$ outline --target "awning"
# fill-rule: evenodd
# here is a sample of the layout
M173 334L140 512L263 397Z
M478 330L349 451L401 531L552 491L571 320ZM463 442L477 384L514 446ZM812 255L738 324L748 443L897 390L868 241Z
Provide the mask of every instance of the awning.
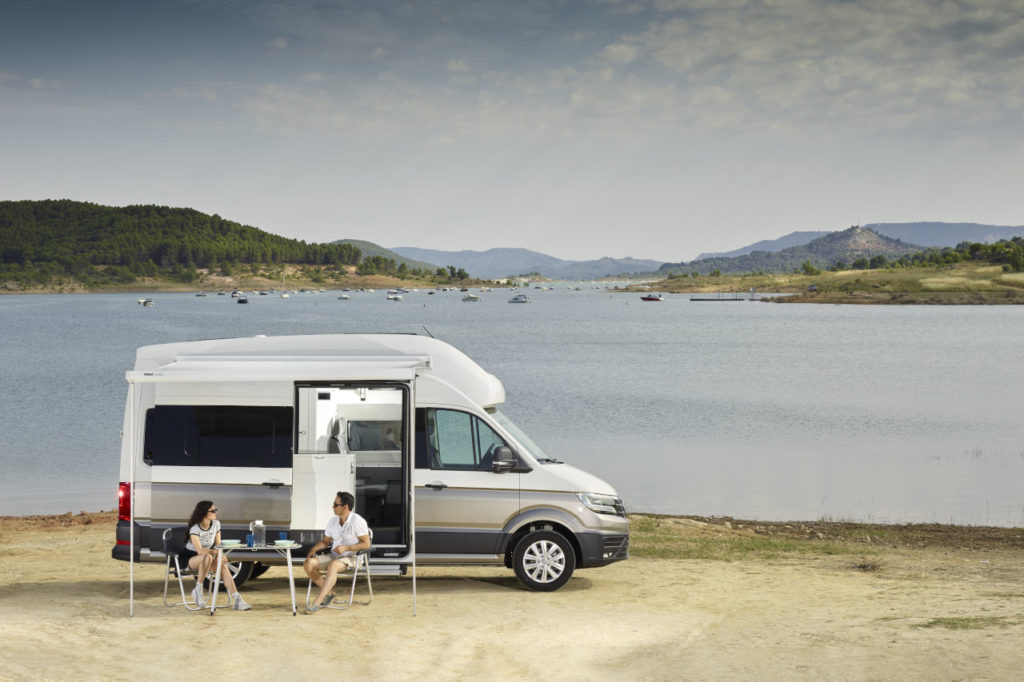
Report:
M276 356L258 357L218 356L183 356L168 364L147 370L134 370L126 372L126 378L130 383L193 382L228 382L319 381L343 380L348 381L408 381L414 379L417 370L430 367L430 356L406 356L394 357L352 356L339 358L302 356L288 357Z

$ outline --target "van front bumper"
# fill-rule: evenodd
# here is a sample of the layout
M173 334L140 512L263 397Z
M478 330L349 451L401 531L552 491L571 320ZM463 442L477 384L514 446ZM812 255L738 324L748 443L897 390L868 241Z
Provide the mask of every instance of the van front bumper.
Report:
M600 567L628 558L629 534L613 534L594 532L584 532L576 534L580 545L580 568Z

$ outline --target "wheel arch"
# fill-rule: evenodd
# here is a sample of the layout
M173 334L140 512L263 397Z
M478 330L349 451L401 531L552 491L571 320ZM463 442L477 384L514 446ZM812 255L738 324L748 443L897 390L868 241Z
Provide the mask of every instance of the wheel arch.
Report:
M566 538L572 548L576 566L580 566L582 558L582 549L576 534L574 520L569 515L554 509L535 509L517 517L507 525L504 532L507 539L503 552L505 566L511 568L513 564L513 554L518 543L528 533L539 530L547 530L556 532Z

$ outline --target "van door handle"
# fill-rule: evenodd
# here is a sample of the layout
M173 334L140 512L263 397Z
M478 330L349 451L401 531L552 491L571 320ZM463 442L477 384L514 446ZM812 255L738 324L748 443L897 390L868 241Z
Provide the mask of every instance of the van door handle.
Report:
M436 490L441 490L448 487L446 483L440 482L433 482L425 484L425 487L430 488Z
M283 482L275 480L270 481L262 482L262 485L275 489L284 486Z

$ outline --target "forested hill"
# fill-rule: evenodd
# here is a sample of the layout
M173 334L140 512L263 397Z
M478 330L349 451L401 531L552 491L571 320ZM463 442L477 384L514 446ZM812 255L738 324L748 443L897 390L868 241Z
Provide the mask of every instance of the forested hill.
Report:
M112 207L68 200L44 200L40 201L0 201L0 274L15 277L53 275L91 276L93 266L116 266L125 277L151 275L158 269L184 271L235 264L264 264L357 265L361 256L359 249L349 244L311 244L282 237L214 215L207 215L191 209L149 205Z

